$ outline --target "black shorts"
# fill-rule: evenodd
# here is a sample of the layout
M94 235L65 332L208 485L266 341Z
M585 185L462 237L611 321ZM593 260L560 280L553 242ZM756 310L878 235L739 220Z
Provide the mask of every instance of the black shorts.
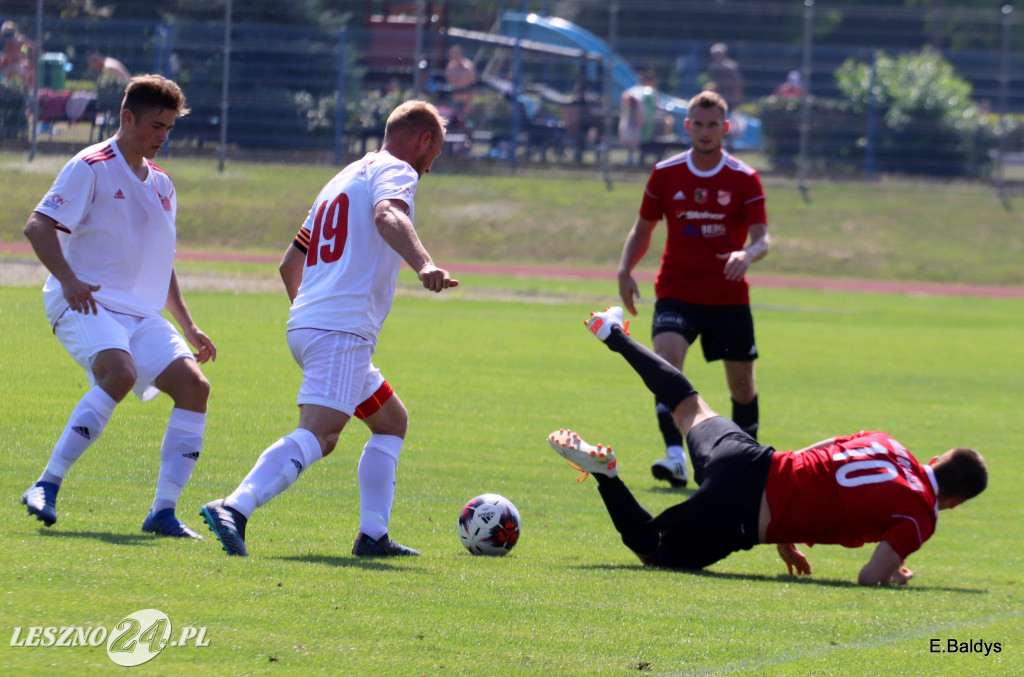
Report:
M729 419L719 416L701 422L690 431L687 440L695 470L699 469L703 476L699 489L684 502L668 509L656 517L651 523L662 535L661 543L652 563L659 566L687 569L700 569L720 560L733 552L750 549L758 543L758 525L761 499L765 489L774 451L772 447L760 445Z
M668 298L659 298L655 304L652 325L652 337L665 332L679 333L691 346L700 335L704 358L709 362L721 359L740 362L754 361L758 356L755 341L752 313L749 305L716 306L695 304Z

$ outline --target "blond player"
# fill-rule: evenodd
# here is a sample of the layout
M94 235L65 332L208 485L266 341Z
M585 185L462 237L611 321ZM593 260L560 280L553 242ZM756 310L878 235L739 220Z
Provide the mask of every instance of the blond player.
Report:
M436 293L458 284L446 270L436 267L414 231L414 200L419 180L443 149L446 125L432 104L409 100L395 109L387 120L383 147L342 170L321 190L301 230L281 262L281 273L292 304L288 326L288 341L293 356L304 372L297 401L301 409L298 427L265 450L237 489L225 499L208 502L200 512L230 555L246 556L245 528L252 513L295 482L303 471L333 450L341 432L352 416L362 419L372 433L364 448L358 466L360 493L360 532L351 551L358 556L416 555L420 553L390 539L388 531L395 488L396 469L408 425L408 411L372 362L380 329L392 305L399 268L403 258L417 273L424 287Z

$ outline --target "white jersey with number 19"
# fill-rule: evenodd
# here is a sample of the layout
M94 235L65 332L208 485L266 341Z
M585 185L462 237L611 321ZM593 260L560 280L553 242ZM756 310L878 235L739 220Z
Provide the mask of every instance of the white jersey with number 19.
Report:
M410 220L414 220L414 198L419 178L412 166L383 150L371 153L343 169L323 188L312 207L303 227L310 234L301 284L291 308L288 329L311 328L351 333L376 343L380 329L392 306L401 257L381 236L374 222L374 208L380 201L388 199L400 200L408 205Z

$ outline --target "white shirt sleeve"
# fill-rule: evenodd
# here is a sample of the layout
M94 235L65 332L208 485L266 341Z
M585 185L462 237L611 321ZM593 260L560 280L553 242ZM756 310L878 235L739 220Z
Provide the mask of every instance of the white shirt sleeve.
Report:
M93 202L96 180L93 170L87 163L74 158L66 164L49 190L34 210L56 220L71 233L83 221Z
M375 205L385 199L398 199L408 203L411 212L419 178L415 170L405 162L394 162L383 167L373 184L372 204Z

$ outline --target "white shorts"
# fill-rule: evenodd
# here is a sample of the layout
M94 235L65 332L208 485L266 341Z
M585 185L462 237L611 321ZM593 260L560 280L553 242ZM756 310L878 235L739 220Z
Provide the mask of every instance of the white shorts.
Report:
M86 372L90 385L95 385L92 363L99 352L110 349L124 350L132 357L138 378L132 390L141 401L153 399L160 392L153 384L159 375L176 360L182 357L192 358L193 354L185 340L171 323L162 317L140 317L114 312L97 305L97 314L85 314L68 310L58 320L54 328L54 333L71 356Z
M380 371L371 363L375 345L364 338L349 333L306 328L288 330L287 334L289 347L295 360L303 371L303 379L297 399L298 405L311 404L327 407L358 418L364 418L377 412L393 393Z

